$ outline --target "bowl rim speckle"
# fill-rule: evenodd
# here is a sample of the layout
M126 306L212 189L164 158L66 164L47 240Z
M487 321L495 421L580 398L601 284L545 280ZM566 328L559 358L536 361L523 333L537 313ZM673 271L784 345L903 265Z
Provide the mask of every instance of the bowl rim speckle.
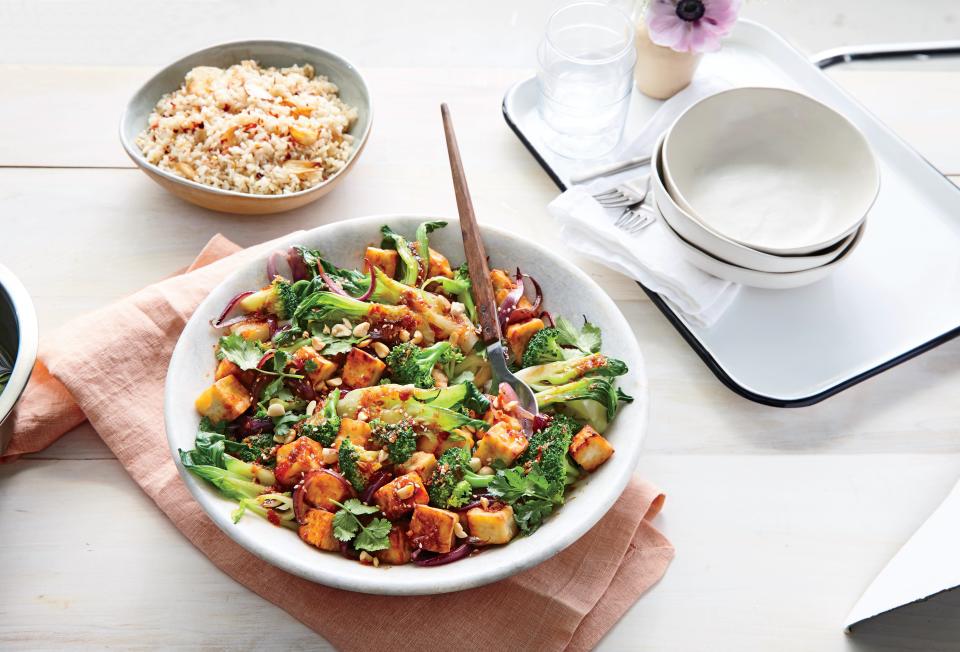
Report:
M295 198L312 193L330 184L349 169L359 156L367 142L372 126L374 114L373 99L365 78L357 67L349 60L333 51L303 42L278 39L241 39L215 44L189 53L164 66L138 87L128 100L119 121L119 134L121 143L128 156L138 165L174 183L208 192L217 195L247 199L254 201L266 201ZM366 107L354 107L366 113L367 121L362 134L354 135L354 146L344 166L328 178L313 186L296 192L267 195L224 189L193 181L167 171L146 160L136 142L130 142L124 132L124 127L130 119L132 101L171 69L181 65L188 59L225 48L241 46L253 47L258 45L293 46L321 52L337 61L346 69L354 73L366 97ZM157 97L154 103L161 98Z

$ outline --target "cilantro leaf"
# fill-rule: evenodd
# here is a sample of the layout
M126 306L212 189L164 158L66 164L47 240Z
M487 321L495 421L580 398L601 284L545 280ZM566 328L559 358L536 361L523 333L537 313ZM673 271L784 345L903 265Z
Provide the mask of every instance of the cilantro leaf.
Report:
M555 326L560 333L557 341L561 344L575 347L586 353L596 353L600 351L601 345L601 333L598 327L591 323L584 316L584 324L583 328L579 330L568 320L563 317L558 317L555 322Z
M374 514L380 511L377 507L368 505L355 498L351 498L343 503L333 501L342 508L335 513L333 521L334 536L337 540L346 542L353 540L354 548L371 552L389 548L389 534L392 526L391 522L384 518L374 518L366 527L361 523L357 516Z
M361 550L365 550L369 552L373 552L390 548L389 535L392 526L391 522L384 518L375 518L368 525L363 528L354 541L354 548Z
M348 353L354 345L360 342L363 338L355 337L351 335L347 337L334 337L328 333L324 334L321 327L318 323L312 330L313 335L325 344L321 350L322 355L327 356L331 356L343 353Z
M256 368L264 353L255 341L247 340L237 334L232 334L220 338L217 355L218 359L225 359L235 364L242 370L248 370Z
M304 364L303 368L305 372L310 373L316 372L318 370L318 366L316 362L312 359L307 359Z
M377 513L380 511L378 507L369 505L363 503L358 499L352 498L345 501L341 506L344 509L357 516Z
M359 520L351 513L345 509L340 509L334 516L333 520L334 532L334 536L337 540L346 542L354 538L357 531L361 526Z
M286 435L289 431L292 425L301 420L305 417L305 415L293 413L291 412L274 418L274 434L280 436Z

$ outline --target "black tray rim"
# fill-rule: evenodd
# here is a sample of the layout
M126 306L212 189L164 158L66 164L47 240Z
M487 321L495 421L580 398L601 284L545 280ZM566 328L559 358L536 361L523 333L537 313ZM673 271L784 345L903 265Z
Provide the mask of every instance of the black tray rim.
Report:
M730 390L744 398L763 405L781 408L797 408L810 406L820 402L951 340L960 336L960 325L916 347L898 355L874 367L808 396L787 399L757 393L736 382L658 294L637 281L639 286L717 379ZM826 51L811 58L811 63L822 70L837 65L861 60L930 57L960 55L960 42L890 45L842 48ZM507 125L561 191L565 191L567 187L556 173L541 156L510 115L506 101L517 85L515 83L505 94L501 107L502 114ZM925 162L945 178L928 160L924 158Z

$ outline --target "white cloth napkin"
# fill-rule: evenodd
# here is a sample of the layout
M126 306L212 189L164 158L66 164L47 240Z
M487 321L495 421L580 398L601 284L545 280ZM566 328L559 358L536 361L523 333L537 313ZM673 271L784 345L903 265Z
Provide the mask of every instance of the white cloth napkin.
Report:
M691 322L702 327L709 327L716 323L734 300L741 286L710 275L696 268L685 260L679 245L665 230L665 226L657 221L633 235L613 225L624 209L605 209L591 195L606 190L623 181L649 174L648 165L570 188L548 205L548 213L560 224L560 237L568 247L587 258L633 278L660 295ZM701 98L727 88L727 84L708 78L695 82L665 102L650 120L639 136L620 155L624 158L648 155L659 137L686 108Z

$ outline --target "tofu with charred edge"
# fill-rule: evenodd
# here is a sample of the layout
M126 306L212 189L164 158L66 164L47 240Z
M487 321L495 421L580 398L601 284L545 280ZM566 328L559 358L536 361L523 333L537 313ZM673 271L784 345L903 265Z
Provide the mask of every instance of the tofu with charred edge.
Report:
M611 457L615 451L610 443L591 426L585 425L572 439L569 449L570 454L576 463L588 472L592 472Z
M444 553L449 552L454 548L455 534L455 528L458 522L458 515L453 512L424 505L417 505L414 510L408 535L414 546L437 553Z
M406 533L407 525L399 523L394 523L389 534L389 541L390 547L375 553L376 557L383 563L398 565L406 564L410 561L412 552L412 547Z
M299 534L302 540L320 549L330 551L339 551L339 541L334 536L333 513L319 509L310 509L299 528Z
M409 513L419 504L428 504L429 496L422 480L417 473L411 472L396 478L376 491L373 496L374 502L388 519L394 520Z
M369 387L377 384L386 369L385 363L376 357L354 346L347 355L341 375L343 381L348 387L355 388Z
M510 505L499 503L490 503L487 507L479 506L468 510L464 516L470 536L479 543L486 544L504 544L509 542L518 534L519 530L514 518L514 511Z
M303 436L278 448L276 454L276 462L275 473L278 484L285 487L291 487L297 483L306 472L323 468L323 448L321 444L307 437Z
M198 412L214 423L234 420L244 413L250 406L252 402L249 392L234 375L228 375L221 378L201 393L195 401L195 406Z

